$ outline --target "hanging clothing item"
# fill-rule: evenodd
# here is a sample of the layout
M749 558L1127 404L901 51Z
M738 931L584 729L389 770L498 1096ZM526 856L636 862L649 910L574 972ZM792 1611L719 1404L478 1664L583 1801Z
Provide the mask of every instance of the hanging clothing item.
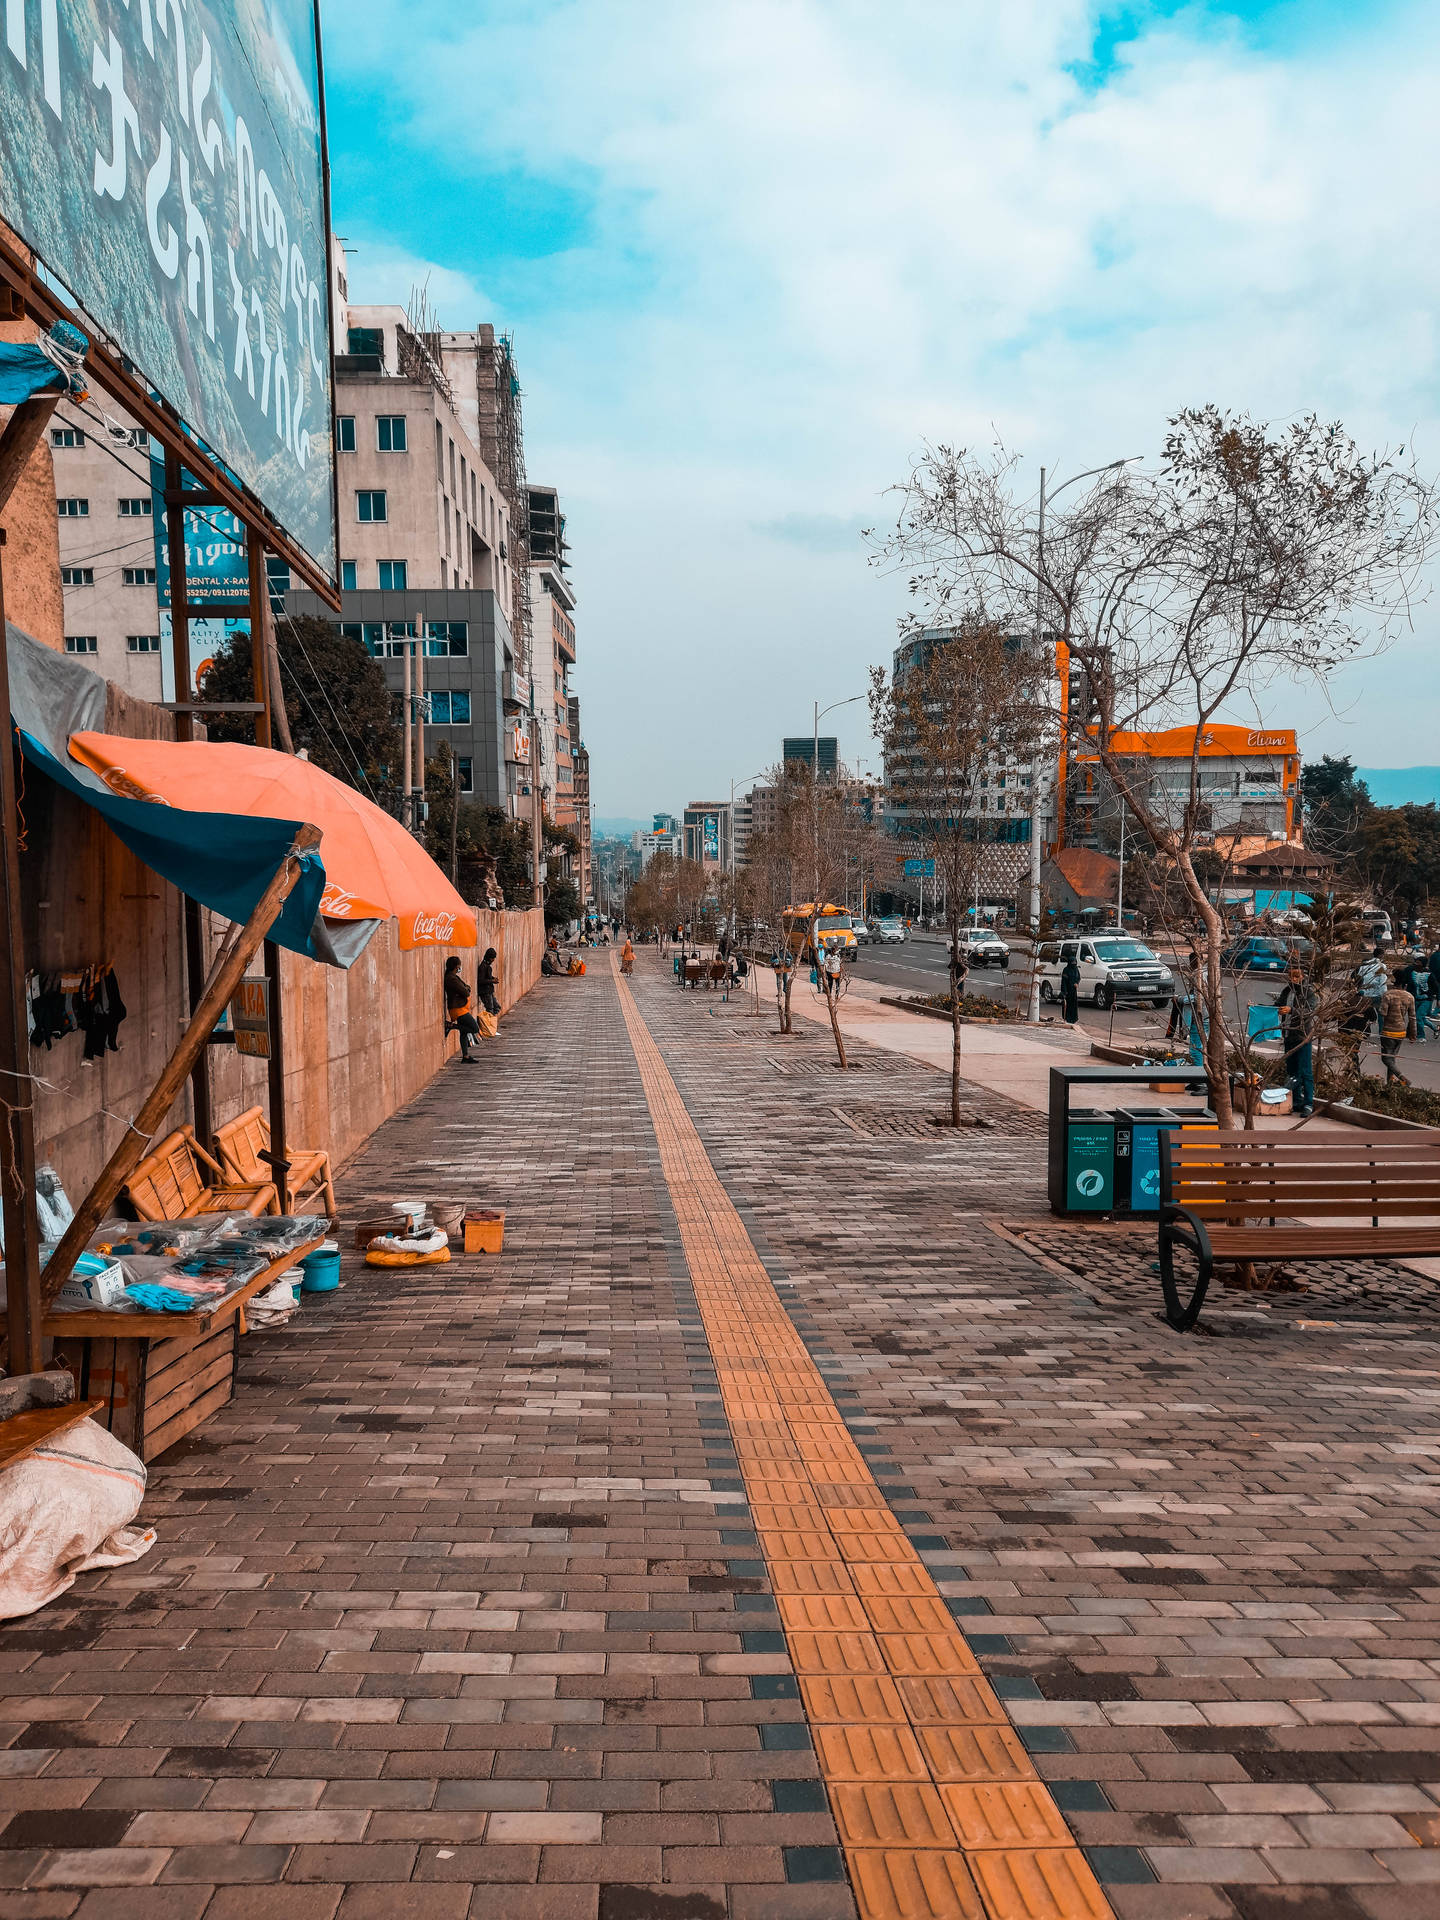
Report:
M90 969L77 1014L78 1022L85 1034L84 1060L98 1059L107 1051L118 1051L118 1026L128 1013L120 994L113 967Z
M58 972L43 972L31 976L30 1001L31 1041L35 1045L50 1048L54 1040L76 1030L77 1024L71 994L65 983L66 977Z

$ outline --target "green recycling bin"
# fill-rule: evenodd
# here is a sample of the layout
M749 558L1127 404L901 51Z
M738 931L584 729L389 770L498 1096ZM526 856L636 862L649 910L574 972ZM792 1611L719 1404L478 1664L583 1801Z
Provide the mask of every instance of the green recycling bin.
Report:
M1116 1128L1114 1114L1094 1110L1071 1108L1067 1117L1065 1171L1065 1212L1110 1212L1115 1204L1115 1162Z

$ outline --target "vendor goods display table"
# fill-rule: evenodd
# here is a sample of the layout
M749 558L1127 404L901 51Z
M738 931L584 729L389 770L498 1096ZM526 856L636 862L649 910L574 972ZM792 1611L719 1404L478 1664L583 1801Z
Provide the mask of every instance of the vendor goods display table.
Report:
M96 1307L48 1314L43 1323L44 1336L55 1339L75 1374L80 1398L99 1404L94 1417L146 1463L156 1458L233 1398L245 1304L273 1284L277 1277L323 1243L323 1230L268 1263L265 1268L211 1306L184 1313L139 1311Z

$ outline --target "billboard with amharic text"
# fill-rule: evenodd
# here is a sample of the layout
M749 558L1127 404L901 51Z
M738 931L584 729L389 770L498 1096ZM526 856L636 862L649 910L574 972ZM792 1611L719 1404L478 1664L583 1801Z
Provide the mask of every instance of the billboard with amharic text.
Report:
M333 578L335 572L330 381L330 320L318 18L313 0L5 0L0 66L0 215L198 436Z

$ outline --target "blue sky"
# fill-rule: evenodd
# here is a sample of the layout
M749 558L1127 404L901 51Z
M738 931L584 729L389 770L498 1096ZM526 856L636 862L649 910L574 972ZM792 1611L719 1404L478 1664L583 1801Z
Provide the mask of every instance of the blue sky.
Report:
M353 297L402 300L423 279L446 324L511 327L524 380L529 471L562 489L573 540L584 723L599 814L643 814L742 785L821 704L861 690L869 663L889 657L904 586L868 567L861 537L922 440L1008 442L1028 465L1072 469L1157 448L1168 412L1211 399L1279 421L1310 410L1342 419L1369 445L1413 441L1438 469L1436 9L1392 0L1267 0L1103 6L1075 0L585 0L511 0L446 12L415 0L331 1L326 52L335 226L350 244ZM1423 609L1414 634L1384 660L1338 674L1328 691L1280 689L1265 718L1371 766L1434 761L1433 613ZM839 716L846 756L874 759L858 706Z

